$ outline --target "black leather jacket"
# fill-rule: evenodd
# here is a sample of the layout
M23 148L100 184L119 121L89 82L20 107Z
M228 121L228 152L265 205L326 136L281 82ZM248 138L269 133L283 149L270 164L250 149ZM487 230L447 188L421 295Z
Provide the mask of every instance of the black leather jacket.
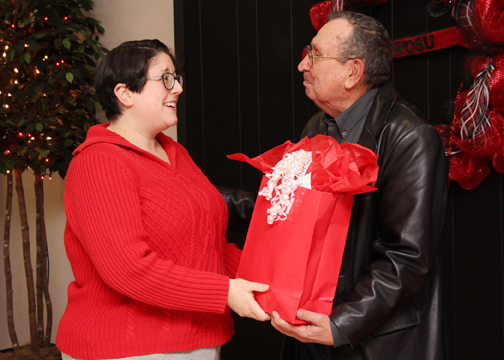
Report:
M381 86L370 110L359 143L379 154L379 173L376 185L377 191L355 196L350 225L340 275L332 312L330 316L352 348L345 346L335 349L323 349L321 345L310 345L295 356L301 359L311 359L422 360L440 360L446 358L441 303L440 270L438 259L439 240L444 217L448 180L448 165L440 138L435 128L427 124L423 116L415 107L398 97L393 85L388 83ZM302 135L311 137L326 132L326 126L322 119L323 114L319 113L309 121ZM331 357L319 355L330 351Z

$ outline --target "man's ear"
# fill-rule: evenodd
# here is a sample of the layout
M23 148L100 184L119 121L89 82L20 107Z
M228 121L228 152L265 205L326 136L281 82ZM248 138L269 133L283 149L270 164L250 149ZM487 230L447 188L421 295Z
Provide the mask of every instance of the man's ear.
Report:
M360 59L353 59L348 61L351 62L349 72L345 82L345 87L348 89L354 88L364 82L365 76L365 67L364 62Z
M125 107L131 107L133 103L132 94L131 89L130 91L126 85L127 84L120 83L116 85L114 89L114 93L120 104Z

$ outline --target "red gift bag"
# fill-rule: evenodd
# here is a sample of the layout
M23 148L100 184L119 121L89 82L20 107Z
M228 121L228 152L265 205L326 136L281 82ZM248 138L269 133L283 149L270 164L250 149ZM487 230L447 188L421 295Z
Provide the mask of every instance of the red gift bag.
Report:
M264 293L255 293L255 298L266 313L277 311L284 320L294 324L306 323L296 318L296 313L299 308L329 315L337 284L346 239L353 201L353 196L318 191L299 187L296 191L296 199L287 219L268 224L266 218L270 202L260 195L255 206L237 274L237 277L256 282L269 284L271 289ZM268 178L264 177L260 187L265 187Z
M229 158L247 162L265 173L260 188L237 274L237 277L256 282L268 284L271 288L265 293L255 293L256 299L263 310L270 314L276 310L284 320L294 324L306 323L296 318L297 310L301 308L326 315L330 314L338 280L350 219L353 202L353 195L376 190L374 186L378 174L377 155L368 149L356 144L339 144L331 137L318 135L310 139L306 137L295 145L289 141L252 159L242 154L227 155ZM283 160L290 160L293 154L302 155L292 161L293 166L304 165L303 171L297 174L292 183L290 164L286 169ZM273 190L283 192L285 184L288 198L270 197ZM279 180L278 169L289 178ZM311 183L306 188L304 180L310 174ZM281 204L285 200L287 206Z

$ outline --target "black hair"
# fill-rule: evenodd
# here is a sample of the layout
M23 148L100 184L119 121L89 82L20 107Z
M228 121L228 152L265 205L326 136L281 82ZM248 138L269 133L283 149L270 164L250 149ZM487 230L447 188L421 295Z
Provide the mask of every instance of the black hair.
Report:
M352 27L353 31L347 38L342 40L339 47L340 56L350 58L357 58L363 60L365 65L365 84L379 85L385 82L390 78L393 56L393 50L389 35L387 31L382 24L372 17L359 13L351 11L335 11L330 14L330 20L341 18L346 19Z
M99 63L96 69L95 76L95 89L101 104L109 121L116 120L122 112L114 92L116 85L121 83L126 85L128 89L134 92L141 92L145 84L151 60L160 53L164 53L169 55L176 68L177 66L175 57L167 46L157 39L149 40L129 41L123 43L106 54L106 55Z

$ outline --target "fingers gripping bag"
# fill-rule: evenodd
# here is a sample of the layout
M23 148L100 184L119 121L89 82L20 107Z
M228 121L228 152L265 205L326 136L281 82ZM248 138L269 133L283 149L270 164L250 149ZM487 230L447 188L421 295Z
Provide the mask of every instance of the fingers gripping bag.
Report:
M237 277L270 285L268 292L255 294L256 299L266 313L277 311L283 319L293 324L306 323L296 318L297 310L301 308L311 311L329 315L336 288L349 225L354 195L377 190L374 186L378 174L377 155L369 149L356 144L338 144L331 136L318 135L310 139L306 137L296 144L289 141L252 159L242 154L228 155L228 158L246 162L264 172L246 239L238 271Z

